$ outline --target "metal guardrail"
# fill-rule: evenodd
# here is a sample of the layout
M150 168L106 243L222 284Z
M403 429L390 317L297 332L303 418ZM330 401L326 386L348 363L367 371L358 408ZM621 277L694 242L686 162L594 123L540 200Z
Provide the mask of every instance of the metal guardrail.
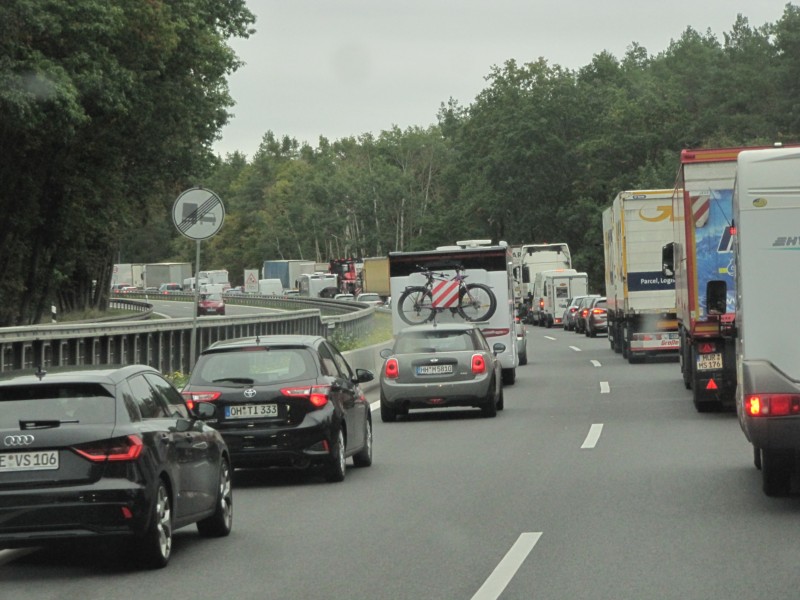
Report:
M41 367L139 363L152 365L163 373L188 372L192 363L190 353L193 318L145 320L154 310L142 294L127 294L125 299L113 298L109 305L134 311L139 314L99 322L43 325L22 327L0 328L0 372ZM321 299L250 296L226 297L226 303L262 306L284 310L279 314L207 317L197 320L197 348L201 349L216 341L248 336L278 334L305 334L329 337L337 331L349 336L363 336L370 330L375 309L365 304L339 302ZM179 300L176 294L159 295L160 299ZM182 300L192 300L192 294L184 294Z

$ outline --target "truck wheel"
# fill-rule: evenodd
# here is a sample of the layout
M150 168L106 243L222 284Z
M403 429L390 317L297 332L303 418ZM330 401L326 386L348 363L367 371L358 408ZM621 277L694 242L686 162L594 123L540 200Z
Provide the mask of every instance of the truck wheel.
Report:
M789 494L793 464L792 456L790 452L777 450L765 450L761 449L761 455L763 490L766 495L772 497L785 496Z
M546 325L545 323L546 328L550 329L553 325L553 321L551 317L547 315L546 320Z

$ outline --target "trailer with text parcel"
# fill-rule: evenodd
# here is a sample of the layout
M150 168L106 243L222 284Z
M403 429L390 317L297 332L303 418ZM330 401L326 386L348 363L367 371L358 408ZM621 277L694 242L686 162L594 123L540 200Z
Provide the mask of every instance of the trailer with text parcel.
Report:
M675 279L662 273L662 247L674 240L672 201L673 189L633 190L619 192L610 206L603 213L603 224L608 330L608 337L611 348L632 363L644 361L646 357L663 354L677 355L680 344L676 312Z

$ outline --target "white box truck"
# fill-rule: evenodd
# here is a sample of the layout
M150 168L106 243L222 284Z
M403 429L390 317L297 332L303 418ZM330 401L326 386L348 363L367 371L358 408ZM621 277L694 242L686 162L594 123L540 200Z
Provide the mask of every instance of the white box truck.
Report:
M588 275L584 272L578 272L573 269L555 269L542 271L536 274L534 286L540 292L537 310L538 314L536 321L539 326L550 328L555 325L563 326L563 316L570 301L573 297L587 294L588 284Z
M735 334L737 381L736 406L741 427L753 447L755 465L762 470L763 491L772 497L790 493L792 475L797 471L800 446L800 321L788 311L798 290L797 278L800 273L800 147L743 150L738 156L736 181L734 190L732 235L735 260L736 307ZM709 290L709 309L725 313L726 282L718 281L716 290Z
M519 260L521 273L513 278L519 280L523 306L521 313L525 313L525 320L529 323L542 325L539 320L539 306L542 295L541 287L537 289L535 284L536 280L536 274L545 270L572 269L571 255L567 243L542 243L540 244L523 244L519 250Z
M605 264L605 292L607 301L608 337L611 348L632 363L643 362L648 355L667 354L677 355L681 346L676 313L675 279L662 274L662 248L674 240L672 203L673 189L620 191L602 215Z

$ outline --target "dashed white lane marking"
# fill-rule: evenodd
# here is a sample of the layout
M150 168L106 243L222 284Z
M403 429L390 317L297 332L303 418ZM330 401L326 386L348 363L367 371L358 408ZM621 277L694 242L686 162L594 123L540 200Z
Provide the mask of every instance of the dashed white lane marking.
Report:
M605 394L610 393L610 386L608 382L606 381L601 381L600 384L600 390L601 394Z
M550 336L545 335L544 338L553 341L555 341L557 338Z
M514 544L481 587L472 598L472 600L497 600L516 573L523 562L541 537L542 532L526 532L521 534Z
M586 438L581 446L581 449L593 449L596 445L600 437L603 428L603 424L592 424Z
M371 412L373 412L379 409L380 407L380 401L376 401L370 404Z
M601 363L598 361L593 359L590 361L593 366L597 368L601 367Z
M581 352L581 349L575 346L569 346L569 348L576 352Z

